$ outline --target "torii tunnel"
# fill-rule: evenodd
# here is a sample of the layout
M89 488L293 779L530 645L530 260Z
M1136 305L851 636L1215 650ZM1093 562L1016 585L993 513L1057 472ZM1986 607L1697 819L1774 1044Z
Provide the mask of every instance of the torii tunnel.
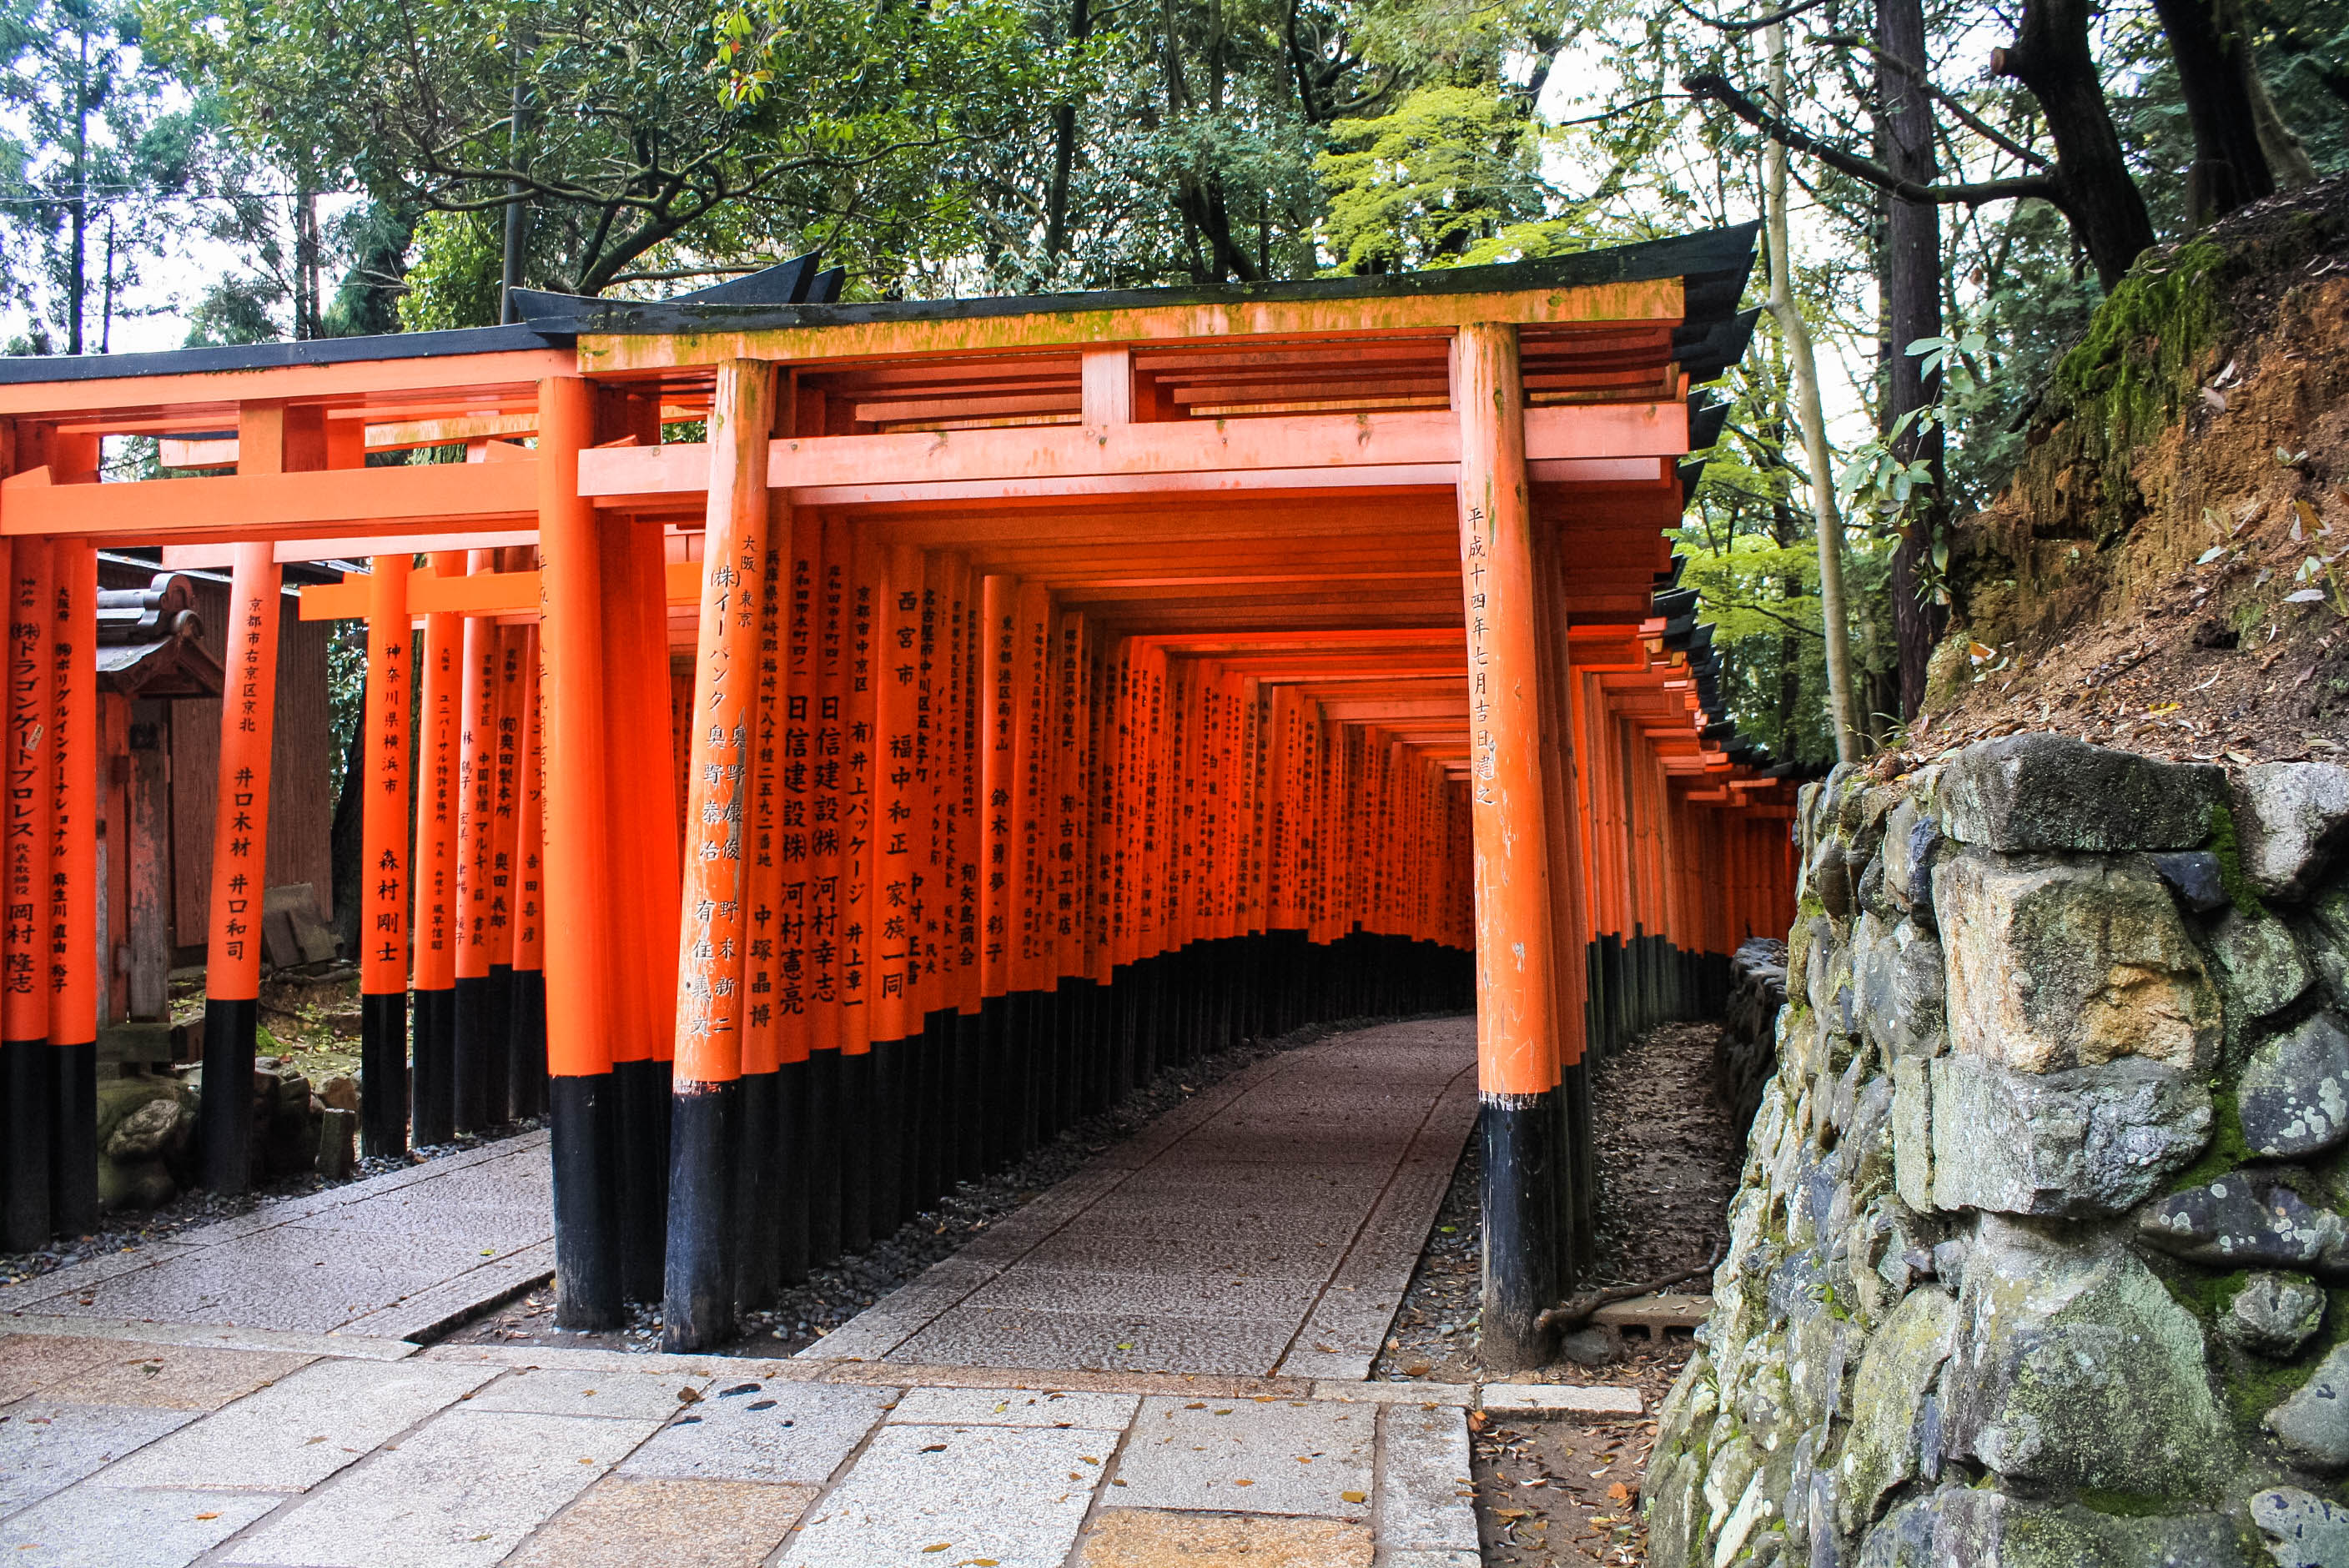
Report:
M1475 1007L1485 1158L1485 1358L1504 1367L1538 1354L1536 1322L1590 1255L1599 1177L1590 1133L1589 1054L1718 997L1734 945L1792 918L1791 783L1720 717L1715 659L1666 541L1723 410L1690 394L1743 352L1748 226L1569 257L1393 277L977 301L807 304L811 262L666 304L529 295L523 325L0 366L0 508L11 608L1 1005L7 1245L92 1227L99 775L90 721L95 549L160 548L162 566L233 568L203 1056L208 1085L244 1082L254 1062L263 843L272 795L326 782L268 777L282 563L344 562L343 581L302 591L304 618L364 618L367 632L362 960L365 1145L384 1154L542 1111L552 1119L560 1319L573 1328L617 1326L629 1300L661 1300L672 1349L726 1342L740 1311L1123 1093L1165 1064L1318 1020ZM254 1135L246 1094L205 1093L200 1128L207 1181L242 1191ZM170 478L100 474L107 437L154 436Z

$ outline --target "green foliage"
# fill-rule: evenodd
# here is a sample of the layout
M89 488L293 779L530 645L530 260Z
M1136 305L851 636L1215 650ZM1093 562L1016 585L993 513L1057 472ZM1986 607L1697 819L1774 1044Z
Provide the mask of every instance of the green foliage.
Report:
M1340 120L1330 128L1333 150L1321 154L1318 168L1330 196L1325 239L1340 272L1360 273L1408 271L1483 258L1493 244L1508 245L1508 232L1546 219L1548 191L1537 168L1541 139L1516 105L1483 88L1445 85L1418 88L1383 116Z
M502 239L496 214L481 211L449 211L428 212L418 225L405 280L406 291L398 297L396 310L401 330L415 331L495 325L499 319Z

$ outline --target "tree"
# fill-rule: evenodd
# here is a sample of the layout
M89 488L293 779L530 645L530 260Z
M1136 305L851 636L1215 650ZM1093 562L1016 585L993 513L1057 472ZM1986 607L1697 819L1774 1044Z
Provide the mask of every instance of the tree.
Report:
M0 80L0 101L25 132L6 151L0 214L18 258L0 285L38 322L29 347L46 353L47 325L60 329L67 354L107 350L124 292L138 280L140 261L159 241L160 211L185 185L194 142L185 113L166 111L142 55L137 14L112 0L25 0L0 16L0 49L9 67ZM38 253L38 263L26 266L19 246Z
M1005 0L923 5L794 0L725 15L715 31L701 0L520 0L493 11L393 0L153 0L154 31L174 64L218 94L243 134L316 186L352 180L382 203L452 219L527 204L532 216L523 271L535 283L590 295L629 282L750 268L740 256L796 248L810 235L924 210L924 174L944 154L1037 119L1040 69L1021 43L1026 18Z

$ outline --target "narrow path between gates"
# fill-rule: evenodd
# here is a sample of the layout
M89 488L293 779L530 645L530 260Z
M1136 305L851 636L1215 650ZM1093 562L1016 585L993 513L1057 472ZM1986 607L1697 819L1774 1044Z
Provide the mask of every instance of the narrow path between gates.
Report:
M1464 1017L1361 1029L1262 1060L1167 1115L833 1335L808 1354L936 1364L1029 1368L1202 1372L1365 1378L1402 1297L1475 1115L1475 1020Z

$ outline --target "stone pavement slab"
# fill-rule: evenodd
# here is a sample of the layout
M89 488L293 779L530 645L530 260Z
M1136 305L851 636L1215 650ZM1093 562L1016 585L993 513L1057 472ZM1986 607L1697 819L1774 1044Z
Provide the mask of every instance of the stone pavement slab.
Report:
M1475 1114L1472 1018L1366 1028L1265 1059L1195 1097L1032 1203L999 1222L985 1236L833 1334L809 1354L837 1358L1049 1370L1171 1371L1363 1378L1390 1325Z
M1455 1408L1394 1405L1381 1411L1381 1480L1377 1522L1378 1538L1389 1551L1479 1551L1479 1539L1473 1501L1470 1444L1465 1412Z
M1003 1568L1060 1568L1071 1550L1112 1451L1112 1435L1096 1431L1029 1429L889 1426L879 1431L843 1482L812 1508L777 1561L780 1568L938 1568L990 1560Z
M86 1337L16 1333L0 1336L0 1405L35 1394L120 1352L120 1346L114 1341Z
M1119 1504L1126 1507L1328 1516L1359 1521L1370 1518L1377 1408L1279 1400L1185 1401L1155 1397L1144 1402L1118 1466Z
M646 1479L704 1479L823 1486L897 1398L898 1389L779 1382L752 1395L704 1398L637 1450L622 1470L626 1476Z
M317 1333L341 1330L391 1339L427 1334L540 1282L553 1270L546 1133L533 1132L305 1196L264 1203L247 1214L0 1288L0 1314L144 1320Z
M35 1398L8 1407L0 1424L0 1517L7 1516L73 1484L147 1443L197 1418L194 1412L140 1407L66 1404Z
M135 1346L115 1343L105 1358L49 1387L45 1398L88 1405L136 1405L175 1409L210 1411L228 1404L300 1369L314 1358L301 1354L257 1352L203 1346Z
M103 1488L86 1484L73 1488L0 1523L0 1553L15 1568L184 1568L280 1504L278 1497L246 1493Z
M130 1457L107 1473L112 1486L305 1491L490 1380L495 1370L411 1361L388 1364L327 1359L303 1369Z
M615 1475L597 1481L506 1562L506 1568L651 1568L673 1563L680 1568L754 1568L764 1563L818 1493L814 1487L723 1480L638 1479Z
M1103 1511L1088 1532L1078 1562L1081 1568L1371 1568L1376 1553L1371 1531L1363 1525L1339 1520L1185 1513L1161 1511L1117 1509Z
M659 1373L533 1367L518 1370L471 1394L465 1403L471 1411L512 1411L660 1421L694 1407L683 1396L706 1393L714 1379Z
M392 1448L388 1446L223 1551L224 1563L285 1565L288 1568L488 1568L507 1554L552 1514L609 1470L653 1429L650 1421L459 1409L443 1413Z
M908 1390L886 1417L888 1424L1081 1428L1122 1432L1133 1418L1141 1402L1136 1396L1026 1389L956 1389L916 1388Z

